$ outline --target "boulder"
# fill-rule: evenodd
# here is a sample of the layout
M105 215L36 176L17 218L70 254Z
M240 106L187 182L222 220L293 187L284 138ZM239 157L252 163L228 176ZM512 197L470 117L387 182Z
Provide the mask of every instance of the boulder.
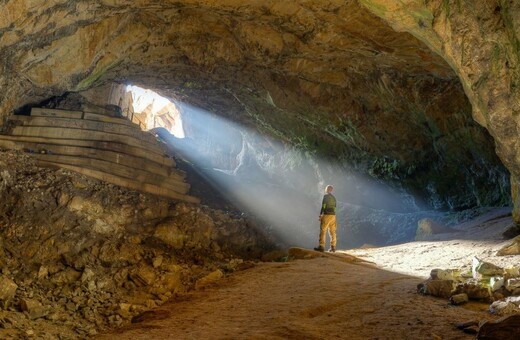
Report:
M2 275L0 275L0 304L4 306L4 307L10 303L10 302L14 297L16 293L18 286L16 283L7 277Z
M49 313L49 308L44 306L38 301L30 299L25 299L25 298L20 300L20 308L23 312L27 312L30 319L32 320L44 317L45 316Z
M508 276L512 278L520 278L520 267L508 267L510 268L506 268L505 271Z
M65 286L75 282L80 279L82 273L77 271L72 268L69 267L55 274L51 277L51 282L59 286Z
M490 287L491 291L495 291L503 287L505 282L504 277L492 277L490 280Z
M154 236L166 244L170 246L175 249L182 249L187 238L187 235L177 226L173 223L162 223L157 226L155 231Z
M454 286L454 282L451 280L433 280L429 279L422 283L417 286L417 290L419 294L428 295L445 298L449 298L452 294Z
M485 300L485 301L489 300L491 296L490 293L489 288L479 285L478 282L466 282L457 284L454 294L466 293L469 299L474 300Z
M520 288L520 278L509 278L511 279L507 279L505 286L509 291L513 291Z
M508 297L505 299L493 302L490 306L490 312L497 315L509 315L517 313L520 313L520 297Z
M156 274L153 268L150 267L145 265L143 265L138 268L132 271L129 275L131 279L131 280L135 282L137 286L141 286L152 285L156 279Z
M502 340L511 339L520 339L520 313L515 315L511 315L494 321L488 321L482 324L479 329L476 339L479 340L504 339Z
M496 255L500 256L513 255L519 255L520 253L520 236L516 236L510 243L499 250Z
M478 257L473 257L473 261L472 268L473 278L477 279L483 276L489 277L496 276L500 276L504 274L504 269L488 262L483 261L477 258Z
M220 279L224 276L223 272L220 270L216 270L204 277L198 280L195 285L195 289L201 289L214 283Z
M425 218L420 220L419 219L415 240L418 241L425 240L433 235L438 234L458 232L456 230L448 227L440 223L429 218Z

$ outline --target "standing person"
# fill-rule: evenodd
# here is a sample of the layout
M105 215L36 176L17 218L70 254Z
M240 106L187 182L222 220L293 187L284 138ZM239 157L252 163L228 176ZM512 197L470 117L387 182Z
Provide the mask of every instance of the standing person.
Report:
M326 236L327 230L329 233L331 247L329 251L335 252L336 248L336 198L332 195L333 187L332 185L327 185L325 189L325 194L323 198L322 203L319 219L320 223L319 246L313 249L322 252L325 250Z

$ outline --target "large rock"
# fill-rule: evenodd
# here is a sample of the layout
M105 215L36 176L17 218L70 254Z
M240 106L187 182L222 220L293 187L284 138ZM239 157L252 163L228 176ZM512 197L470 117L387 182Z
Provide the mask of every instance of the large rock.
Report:
M520 314L513 315L507 316L497 320L487 321L483 323L480 327L476 337L477 340L489 340L496 339L511 340L520 338Z
M497 153L511 173L517 188L520 175L520 140L518 136L520 121L517 117L520 111L520 74L517 67L519 54L517 43L520 35L518 28L520 21L520 2L497 2L491 7L488 2L479 2L477 6L446 6L446 2L441 0L428 1L416 0L397 1L389 0L360 1L368 9L389 23L395 30L408 32L426 43L449 63L455 69L472 105L474 119L489 130L495 140ZM519 214L520 196L517 191L513 198L516 223L520 223Z
M426 281L418 285L417 288L418 293L425 295L430 295L438 297L447 298L451 296L454 289L454 282L451 280L426 280Z
M516 236L511 242L511 243L501 248L497 253L498 256L515 255L519 255L520 253L520 236Z
M501 315L508 315L513 314L520 313L520 297L516 296L512 296L501 300L493 302L490 306L490 312L494 314Z
M175 249L182 249L187 239L186 233L179 228L174 222L165 222L158 225L157 226L155 231L154 236L166 244L170 246Z
M420 220L419 220L415 238L416 241L425 240L433 235L447 233L452 233L457 231L444 225L430 218L425 218Z
M504 269L491 263L481 260L476 257L473 257L472 262L472 270L473 278L477 279L482 277L486 277L499 276L503 275L505 271Z
M455 289L454 294L458 294L465 293L471 301L472 300L484 301L487 302L491 297L490 292L488 287L481 285L477 282L463 282L457 284Z
M35 319L41 318L45 316L49 313L50 309L48 307L44 306L38 301L31 299L25 299L25 298L20 300L20 307L23 312L27 312L30 319L34 320Z
M14 297L16 293L18 286L14 281L7 277L2 275L0 275L0 304L4 305L5 306L9 304Z
M195 289L199 290L213 284L219 280L224 276L223 272L220 270L216 270L198 280L197 281L195 285Z

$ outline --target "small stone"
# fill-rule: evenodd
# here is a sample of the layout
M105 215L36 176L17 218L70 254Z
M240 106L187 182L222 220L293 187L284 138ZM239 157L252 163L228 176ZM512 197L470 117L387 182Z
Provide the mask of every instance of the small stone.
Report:
M76 304L72 302L69 302L65 304L66 309L69 311L76 311Z
M469 299L467 295L468 294L462 293L461 294L457 294L450 297L450 303L453 305L461 305L466 303L470 300Z
M80 279L82 283L83 282L90 281L95 275L94 271L93 270L89 268L85 268L83 271L83 272Z
M221 270L217 270L200 279L196 282L195 287L197 290L212 284L214 283L224 276L223 272Z
M156 278L156 274L154 270L151 268L147 266L141 266L135 270L129 275L132 280L133 281L134 281L136 285L141 286L152 285Z
M520 267L510 267L505 269L507 275L514 278L520 278Z
M457 231L429 218L425 218L418 221L418 227L416 231L416 235L415 239L416 241L427 240L432 236L438 234L448 233L452 233Z
M46 279L49 273L48 268L44 266L40 266L37 277L38 277L39 280Z
M490 280L490 287L491 291L495 291L499 289L503 286L504 286L504 277L492 277Z
M162 265L163 261L163 257L160 255L156 257L153 260L153 267L156 268L160 267Z

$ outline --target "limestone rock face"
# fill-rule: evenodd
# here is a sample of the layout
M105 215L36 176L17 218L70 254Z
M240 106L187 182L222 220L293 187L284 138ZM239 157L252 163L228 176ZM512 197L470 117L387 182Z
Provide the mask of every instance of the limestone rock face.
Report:
M471 6L459 5L454 1L435 0L426 2L417 0L396 1L388 0L362 0L361 3L373 13L384 19L398 31L408 32L423 41L447 61L456 72L472 105L474 119L488 130L495 140L497 153L502 161L511 172L515 182L520 178L520 142L519 135L520 121L519 117L520 105L520 71L519 66L520 6L518 2L496 0L476 3ZM514 200L516 212L520 203L516 194ZM517 214L514 219L519 222Z
M475 4L471 9L444 1L392 0L311 0L303 2L245 0L168 0L159 2L152 0L44 1L8 0L0 4L0 57L4 64L0 72L0 116L69 91L81 91L112 81L135 84L154 89L165 96L184 101L260 130L283 141L356 166L359 170L375 177L401 182L431 199L430 205L436 208L463 208L471 206L508 203L509 184L507 175L494 153L493 138L501 160L516 178L520 177L517 133L518 113L517 22L518 5ZM490 135L471 120L471 111L475 120L488 129Z

